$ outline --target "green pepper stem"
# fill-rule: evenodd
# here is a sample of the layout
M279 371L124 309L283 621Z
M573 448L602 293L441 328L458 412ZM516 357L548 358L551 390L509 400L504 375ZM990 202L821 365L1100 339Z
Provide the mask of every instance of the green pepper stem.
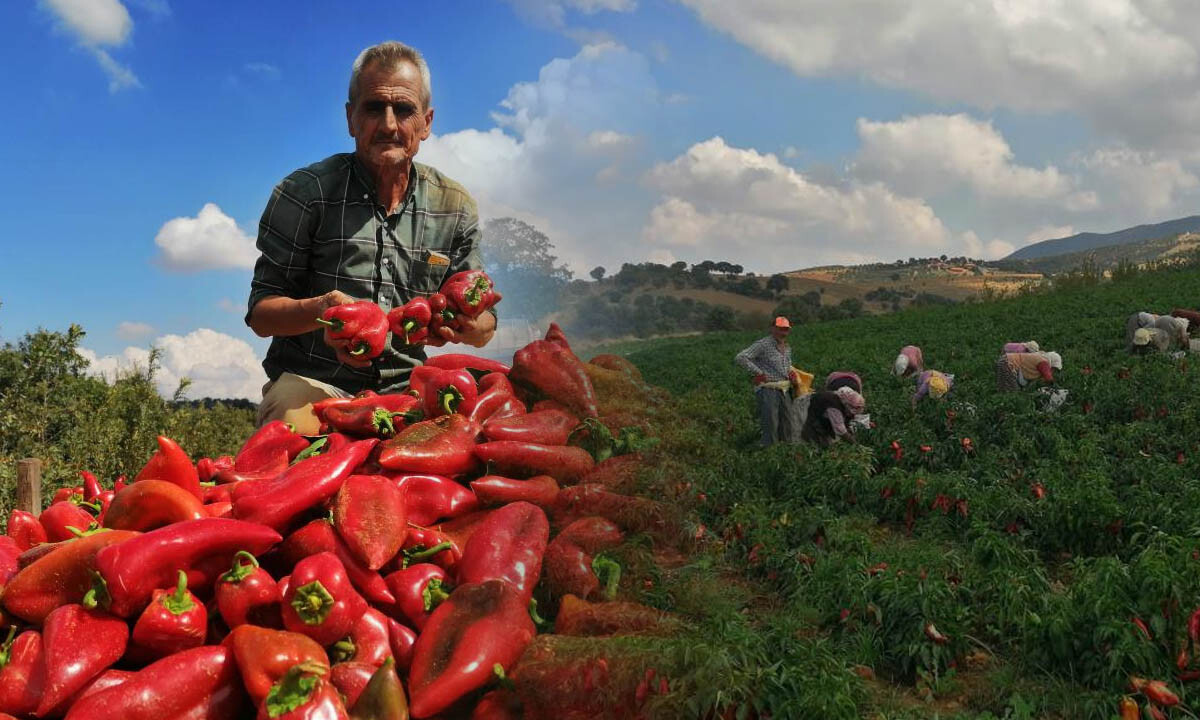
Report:
M592 566L593 571L604 586L603 593L604 598L610 601L614 599L617 593L622 572L621 565L611 558L600 553L593 559Z
M301 620L308 625L320 625L327 619L335 603L335 599L332 595L318 579L298 588L291 603Z
M404 567L415 562L421 562L431 558L444 551L452 549L453 545L450 541L444 541L428 549L423 548L419 550L415 548L410 550L404 551Z
M12 646L16 633L16 625L10 627L6 640L0 647L0 669L4 668L8 663L10 659Z
M356 348L347 352L352 356L359 356L365 354L369 350L369 346L365 343L359 343Z
M174 615L180 615L193 609L195 606L187 589L187 575L185 571L179 569L176 590L171 594L163 596L162 604L168 611Z
M334 332L340 332L344 327L344 322L339 319L327 320L321 318L317 318L316 323L327 327Z
M441 579L435 577L428 582L422 591L423 607L426 612L430 612L444 601L450 597L450 593L445 590Z
M259 564L255 556L247 551L242 550L234 554L231 569L222 575L220 580L231 583L239 583L257 569L259 568Z
M536 598L531 598L528 607L528 612L535 625L539 627L544 627L549 623L538 613L538 603Z

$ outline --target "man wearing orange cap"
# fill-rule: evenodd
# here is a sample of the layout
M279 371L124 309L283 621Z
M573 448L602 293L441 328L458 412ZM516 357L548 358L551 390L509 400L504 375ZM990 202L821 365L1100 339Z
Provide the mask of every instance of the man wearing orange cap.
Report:
M786 389L791 379L791 350L787 340L790 330L790 321L785 317L779 316L774 319L769 336L762 338L738 353L735 359L736 364L751 373L762 430L762 445L766 446L793 437L792 416Z

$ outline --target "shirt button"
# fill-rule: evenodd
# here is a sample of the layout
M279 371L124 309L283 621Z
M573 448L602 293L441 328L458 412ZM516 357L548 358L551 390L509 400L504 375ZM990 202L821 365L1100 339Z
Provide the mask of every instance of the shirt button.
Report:
M369 198L368 194L363 194L362 198L363 198L364 200Z

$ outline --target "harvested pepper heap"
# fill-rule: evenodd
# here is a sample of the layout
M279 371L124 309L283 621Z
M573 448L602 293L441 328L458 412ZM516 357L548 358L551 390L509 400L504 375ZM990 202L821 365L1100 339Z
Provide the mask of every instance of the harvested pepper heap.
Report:
M69 720L115 718L350 718L364 720L442 717L480 718L636 717L648 699L646 673L615 656L581 660L554 654L537 607L554 612L559 633L596 636L632 632L668 632L679 625L657 610L621 599L621 568L609 554L665 511L660 502L613 493L616 475L629 485L646 445L637 434L609 431L619 420L602 416L588 373L603 370L638 388L632 373L586 368L555 325L547 336L518 351L512 365L460 353L439 356L413 372L409 391L384 396L369 392L314 404L325 435L305 438L280 421L264 425L234 454L192 461L184 448L165 436L128 486L83 473L81 487L62 489L40 516L13 510L0 543L0 608L10 627L0 651L0 716L65 717ZM500 300L485 273L452 275L439 295L392 311L391 328L406 343L420 342L439 324L479 315ZM372 358L385 342L380 310L369 302L331 308L322 318L329 336L352 353Z

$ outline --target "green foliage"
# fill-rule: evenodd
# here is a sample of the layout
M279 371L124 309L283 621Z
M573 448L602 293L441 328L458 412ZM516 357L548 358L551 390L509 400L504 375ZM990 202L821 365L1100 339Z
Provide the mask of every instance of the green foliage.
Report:
M505 297L499 311L509 317L536 319L542 317L547 309L557 306L563 291L573 278L572 272L564 265L557 265L553 244L547 236L528 223L512 218L489 219L484 226L483 263Z

